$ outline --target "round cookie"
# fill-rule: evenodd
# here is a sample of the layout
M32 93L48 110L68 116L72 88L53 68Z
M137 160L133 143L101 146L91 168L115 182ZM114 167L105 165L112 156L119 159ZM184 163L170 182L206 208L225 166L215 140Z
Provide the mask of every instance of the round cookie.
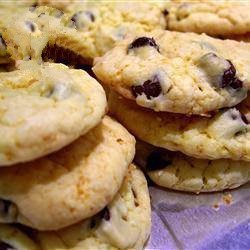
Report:
M97 77L104 84L109 86L122 95L127 98L135 100L138 105L152 109L156 111L163 111L186 114L197 114L202 115L221 108L234 106L242 101L246 96L247 91L250 87L250 44L229 40L222 40L209 37L205 35L201 35L190 33L182 33L159 30L153 32L144 34L143 36L133 36L117 44L117 46L100 58L96 58L93 70Z
M25 59L30 58L38 60L47 60L51 59L58 62L62 62L80 67L85 64L92 64L94 57L103 55L108 50L114 46L115 42L122 39L128 34L137 34L157 28L165 28L165 23L164 18L160 8L154 4L144 3L142 2L137 4L131 3L108 3L104 1L96 2L87 2L72 6L68 13L64 13L56 9L44 6L30 9L22 14L12 15L9 21L5 23L3 35L8 46L8 50L14 59Z
M0 221L8 223L17 222L41 230L54 230L65 227L78 222L83 219L90 217L97 213L107 205L111 201L118 190L127 171L128 166L131 162L134 156L135 146L135 141L132 135L131 136L123 126L106 116L99 125L70 145L53 154L29 163L21 164L8 168L0 168Z
M122 186L111 203L97 215L80 223L53 233L54 232L39 233L38 238L43 250L68 249L92 249L142 249L150 233L151 219L151 212L149 194L146 180L142 172L133 165L130 165L128 173L123 182Z
M250 31L249 22L250 24L250 5L249 1L238 1L222 0L218 1L214 0L201 0L195 1L177 0L173 0L169 1L166 1L165 8L166 6L166 18L168 25L168 29L178 31L187 32L206 33L213 36L228 36L236 34L244 34Z
M136 146L136 155L135 160L139 165L143 167L149 176L157 185L168 188L177 190L197 193L204 192L210 192L221 191L227 189L232 189L240 186L246 183L250 180L250 166L249 162L239 161L234 161L229 159L209 160L192 158L178 152L169 151L165 149L156 147L141 141L137 141Z
M240 110L245 112L241 113L237 108L224 109L210 117L191 116L162 112L156 112L140 107L133 102L118 96L113 92L109 94L109 105L110 113L116 117L129 131L140 139L155 146L165 148L174 151L180 151L187 155L197 158L209 159L211 160L225 158L236 160L250 161L250 125L248 124L249 116L249 109L245 110L241 106Z
M104 90L99 83L85 72L80 70L69 69L66 65L48 63L40 65L30 61L31 62L22 62L18 67L18 69L11 72L0 72L0 135L0 166L6 166L20 162L29 161L55 151L65 146L87 132L101 121L106 109L106 98Z
M3 250L9 250L13 249L22 250L38 250L41 248L32 241L32 240L19 230L13 226L6 225L4 224L0 224L0 249Z

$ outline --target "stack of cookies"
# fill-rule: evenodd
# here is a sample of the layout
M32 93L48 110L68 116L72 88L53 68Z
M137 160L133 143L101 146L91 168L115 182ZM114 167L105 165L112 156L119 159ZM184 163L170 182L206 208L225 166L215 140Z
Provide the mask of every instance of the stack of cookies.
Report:
M140 250L148 237L150 228L150 205L148 191L145 177L134 165L130 165L133 159L135 151L135 140L122 125L105 115L106 111L106 97L104 91L99 83L82 70L70 69L66 65L51 63L38 64L33 61L21 61L12 71L2 72L0 79L1 92L0 167L0 223L18 223L36 230L29 232L31 236L42 249L69 249L82 246L86 249L103 247L108 248L112 246L125 249L132 247ZM0 238L5 249L32 249L28 245L23 248L17 244L27 244L15 238L17 229L4 225L0 225ZM57 231L44 233L40 231L58 230ZM51 236L59 239L51 241ZM23 235L19 230L17 234Z
M247 95L250 85L250 44L224 39L248 40L250 5L237 4L224 1L216 2L212 0L191 2L175 0L158 3L147 1L80 1L76 0L62 1L48 0L0 1L0 224L0 249L37 250L142 249L150 233L150 201L146 179L141 171L132 163L133 159L156 184L166 188L197 193L218 191L239 187L250 180L250 99ZM211 36L180 32L206 33ZM110 115L117 119L119 123L107 115L108 110ZM107 91L106 95L99 81ZM108 105L105 97L108 92Z
M138 138L136 161L143 166L150 177L155 183L161 186L173 189L198 193L216 191L238 187L249 180L250 168L249 162L250 158L250 131L247 98L247 94L250 84L250 73L249 69L250 59L250 44L242 43L230 40L221 40L202 35L190 33L182 33L158 30L139 37L135 36L124 40L102 57L96 59L93 70L99 80L111 88L112 90L109 96L109 104L110 112L133 134Z
M0 76L0 115L1 125L0 134L0 221L0 249L7 249L131 249L142 249L150 233L150 203L146 179L140 170L132 163L135 152L135 139L122 125L106 115L107 105L105 93L101 85L85 71L70 68L62 64L54 63L59 61L76 66L88 63L87 57L77 56L68 38L72 34L78 34L75 28L71 28L73 33L68 33L63 23L68 25L68 16L61 18L62 12L47 6L29 9L19 9L18 13L1 20L0 25L2 34L0 42L1 71ZM60 45L59 41L66 41L67 47ZM51 62L42 62L46 59Z

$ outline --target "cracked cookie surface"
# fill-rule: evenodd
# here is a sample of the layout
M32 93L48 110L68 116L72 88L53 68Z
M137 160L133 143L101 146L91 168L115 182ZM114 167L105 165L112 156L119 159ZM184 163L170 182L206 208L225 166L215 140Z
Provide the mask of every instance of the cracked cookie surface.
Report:
M146 179L141 171L132 164L131 165L120 189L110 204L97 215L89 219L60 231L44 233L39 233L38 238L43 250L66 249L115 249L143 249L143 246L149 236L151 223L151 213L149 195Z
M209 160L190 157L178 152L169 151L165 149L156 147L141 141L137 141L136 146L136 154L135 161L138 165L143 167L149 176L157 185L168 188L178 190L198 193L203 192L213 192L236 188L246 183L250 180L250 166L249 162L241 161L234 161L229 159Z
M101 121L102 117L105 113L106 105L106 97L103 89L99 83L85 72L80 70L69 69L66 65L48 63L40 65L33 62L22 62L15 71L7 72L0 72L0 79L0 166L7 166L15 163L29 161L55 151L70 143L87 132Z
M0 168L0 221L7 223L20 223L41 230L56 230L78 222L94 215L104 208L113 198L121 186L123 179L134 156L135 150L135 141L132 135L130 135L124 127L109 117L105 116L100 124L89 132L68 146L53 154L29 163L19 164L9 168Z
M117 46L108 52L103 57L95 59L95 64L93 70L99 80L121 94L126 98L135 100L138 105L158 111L165 111L186 114L197 114L202 115L214 110L226 107L231 107L242 101L246 96L247 90L250 86L250 67L249 69L250 44L246 43L242 43L230 40L221 40L202 35L191 33L183 33L164 31L160 30L145 34L141 37L133 36L117 44Z
M129 131L140 139L155 146L162 147L174 151L180 151L185 154L198 158L209 159L211 160L225 158L236 160L250 161L250 136L249 113L249 109L246 104L238 109L232 108L222 110L209 117L191 116L162 112L156 112L140 107L133 102L119 96L113 92L109 96L109 105L110 113L116 117Z
M166 9L168 10L168 14L166 17L168 25L168 29L173 30L187 32L205 33L210 35L217 36L226 36L240 34L244 34L250 31L250 3L247 1L236 1L224 0L220 1L210 0L189 1L181 0L175 1L170 1L166 3Z

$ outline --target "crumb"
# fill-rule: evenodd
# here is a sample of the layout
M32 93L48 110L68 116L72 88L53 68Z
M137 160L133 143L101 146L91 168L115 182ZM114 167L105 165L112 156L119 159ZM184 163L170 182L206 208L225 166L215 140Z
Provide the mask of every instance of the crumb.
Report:
M223 195L223 200L224 204L229 205L232 203L233 199L231 194L227 194Z
M217 203L213 205L213 209L218 210L219 210L219 203L218 205Z

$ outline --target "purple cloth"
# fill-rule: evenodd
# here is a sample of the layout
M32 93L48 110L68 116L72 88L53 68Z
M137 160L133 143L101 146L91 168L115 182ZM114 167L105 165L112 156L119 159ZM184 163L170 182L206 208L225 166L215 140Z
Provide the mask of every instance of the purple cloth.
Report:
M150 187L150 192L152 203L152 225L151 236L145 249L174 250L174 249L203 250L220 250L224 249L241 250L250 250L250 183L242 187L233 191L229 191L222 193L206 194L194 195L196 194L181 193L155 187ZM222 198L229 194L232 196L232 202L229 204Z

